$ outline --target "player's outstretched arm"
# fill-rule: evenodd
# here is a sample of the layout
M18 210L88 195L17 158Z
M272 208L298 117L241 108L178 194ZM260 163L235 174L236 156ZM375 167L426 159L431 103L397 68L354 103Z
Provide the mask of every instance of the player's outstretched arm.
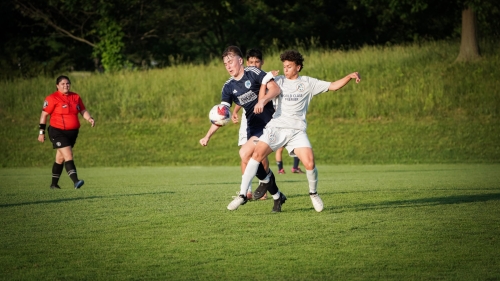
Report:
M354 72L348 75L343 78L333 82L332 81L329 87L329 90L334 91L338 90L346 85L351 79L355 79L357 84L358 83L359 83L361 79L361 78L358 72Z
M219 126L212 124L204 138L200 139L200 141L199 141L202 146L207 146L209 141L211 137L219 128Z

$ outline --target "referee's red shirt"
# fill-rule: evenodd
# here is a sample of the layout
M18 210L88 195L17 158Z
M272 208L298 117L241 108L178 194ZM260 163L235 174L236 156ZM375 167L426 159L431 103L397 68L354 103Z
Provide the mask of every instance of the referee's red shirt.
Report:
M79 120L78 115L82 110L85 110L85 107L80 97L77 93L69 92L67 96L58 91L57 91L46 97L43 106L43 111L47 112L50 116L50 126L63 130L69 130L76 129L80 128L80 124Z

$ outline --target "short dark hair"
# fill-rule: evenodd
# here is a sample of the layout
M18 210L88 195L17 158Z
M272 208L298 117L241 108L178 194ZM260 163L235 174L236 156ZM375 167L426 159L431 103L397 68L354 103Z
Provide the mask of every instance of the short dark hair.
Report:
M68 80L68 81L71 85L71 82L69 78L66 76L62 75L56 78L56 85L57 85L64 79Z
M243 55L239 47L235 46L228 46L224 51L222 54L222 59L223 59L227 56L231 54L236 55L242 58L243 58Z
M303 57L298 51L294 50L288 50L284 52L280 55L280 58L283 63L285 60L294 62L296 65L300 65L301 66L299 72L304 68L303 63L304 59Z
M247 60L252 57L255 57L262 61L263 60L263 56L262 52L258 49L251 49L249 50L248 51L246 57Z

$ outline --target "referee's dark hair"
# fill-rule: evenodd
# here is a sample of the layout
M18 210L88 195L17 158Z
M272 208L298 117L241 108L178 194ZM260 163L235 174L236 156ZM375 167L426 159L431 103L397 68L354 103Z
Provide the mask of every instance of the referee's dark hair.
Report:
M57 85L64 79L68 80L68 81L71 85L71 82L69 78L66 76L62 75L58 77L57 77L56 81L56 85Z

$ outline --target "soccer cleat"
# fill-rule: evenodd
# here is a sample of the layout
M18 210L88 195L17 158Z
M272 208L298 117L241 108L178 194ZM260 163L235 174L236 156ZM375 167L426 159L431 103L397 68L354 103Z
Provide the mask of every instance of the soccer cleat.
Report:
M253 199L255 200L259 200L261 198L267 193L268 187L273 185L274 184L273 179L273 177L271 176L268 183L266 183L260 182L259 186L258 187L255 191L253 195Z
M287 199L285 195L284 194L280 192L280 198L275 200L274 201L274 205L272 211L273 213L277 212L281 212L281 208L282 204L284 204Z
M246 196L242 195L237 196L239 197L234 198L232 202L227 206L227 209L232 211L238 209L239 206L242 205L246 204L248 200L247 200Z
M303 174L304 172L299 168L292 168L291 172L294 173Z
M309 193L313 205L315 210L318 212L320 212L322 211L324 206L323 207L323 202L322 200L317 193L317 192L313 193Z
M280 169L278 173L281 174L285 174L285 170L284 169Z
M52 189L61 189L60 186L59 187L56 183L55 185L53 184L49 187Z
M84 185L84 180L80 180L78 181L74 184L74 188L77 189L78 189Z

